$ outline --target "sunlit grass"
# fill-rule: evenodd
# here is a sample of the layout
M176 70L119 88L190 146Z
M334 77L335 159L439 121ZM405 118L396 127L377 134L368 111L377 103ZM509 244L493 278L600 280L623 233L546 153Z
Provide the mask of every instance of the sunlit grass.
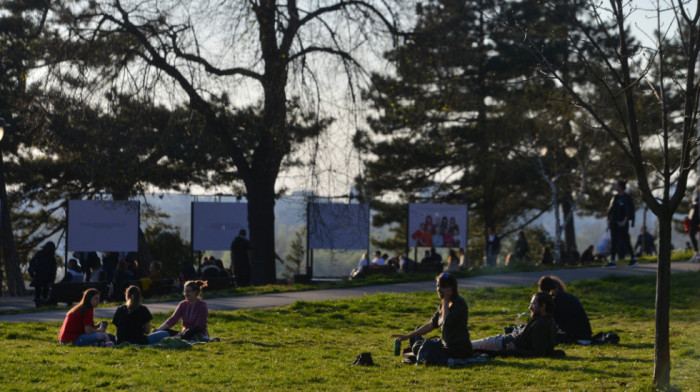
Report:
M573 391L649 390L653 369L655 277L612 278L570 283L570 291L580 297L590 316L594 332L603 330L619 333L621 344L590 347L571 345L561 346L568 356L560 359L496 358L480 364L459 368L421 367L405 365L392 355L393 341L389 334L407 331L427 321L437 306L435 292L373 295L358 299L316 302L298 302L292 305L273 309L211 312L210 333L221 338L221 342L198 346L186 351L170 351L148 348L103 349L60 346L56 342L60 323L4 323L0 325L0 384L7 390L197 390L318 390L420 390L451 391L462 390ZM672 372L673 385L681 390L694 391L700 384L700 295L697 284L700 273L673 275L673 295L671 316ZM513 322L514 315L524 310L536 286L462 291L470 309L469 328L474 339L501 332L503 327ZM359 352L371 352L377 366L364 368L348 365ZM167 315L157 314L153 324L161 323Z

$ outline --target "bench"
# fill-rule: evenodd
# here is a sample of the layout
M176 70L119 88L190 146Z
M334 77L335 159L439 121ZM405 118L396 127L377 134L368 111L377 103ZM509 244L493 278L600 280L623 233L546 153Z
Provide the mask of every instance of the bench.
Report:
M442 272L443 267L442 263L427 263L423 264L421 263L417 263L413 272L438 272L436 273Z
M171 294L177 291L177 286L174 280L169 278L166 278L153 281L147 291L142 289L142 293L144 298L149 298L153 296L166 295Z
M84 291L91 288L94 288L100 291L102 301L108 299L109 287L107 282L66 282L64 283L57 283L52 286L50 295L47 304L54 305L64 301L68 306L72 306L72 304L81 301Z
M387 265L378 266L374 265L369 266L364 268L360 274L353 278L362 278L374 275L383 275L387 276L396 273L396 271L393 266Z
M206 279L207 285L204 289L208 291L228 289L231 288L237 288L237 282L235 277L218 277Z

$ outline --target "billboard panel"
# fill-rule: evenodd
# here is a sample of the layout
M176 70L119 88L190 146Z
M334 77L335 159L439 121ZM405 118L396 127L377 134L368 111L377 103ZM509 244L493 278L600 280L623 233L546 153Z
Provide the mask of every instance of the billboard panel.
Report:
M135 201L89 200L69 200L68 211L67 249L69 251L134 252L138 250L138 236L140 203Z
M311 203L309 207L309 234L310 248L315 249L368 249L369 243L369 204L364 204Z
M408 241L409 247L453 247L457 248L466 246L467 236L467 205L427 204L409 204L408 237Z
M238 234L241 229L248 231L248 220L247 203L205 202L192 202L192 245L194 251L204 251L229 250L232 241Z

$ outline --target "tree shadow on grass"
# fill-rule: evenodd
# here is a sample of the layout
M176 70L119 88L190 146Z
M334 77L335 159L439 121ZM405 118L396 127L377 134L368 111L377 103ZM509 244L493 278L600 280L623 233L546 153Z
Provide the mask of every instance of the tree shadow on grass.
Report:
M214 312L209 314L209 319L214 319L223 321L228 322L250 322L259 324L263 324L265 321L258 319L254 318L244 315L228 313Z
M617 344L616 347L620 347L625 348L638 350L642 349L646 350L655 348L653 343L644 343L632 344L628 344L622 343L624 344Z
M230 341L226 342L229 344L236 345L251 345L259 347L270 348L280 348L284 346L280 344L269 344L257 342L255 342L247 340L242 340L240 341Z

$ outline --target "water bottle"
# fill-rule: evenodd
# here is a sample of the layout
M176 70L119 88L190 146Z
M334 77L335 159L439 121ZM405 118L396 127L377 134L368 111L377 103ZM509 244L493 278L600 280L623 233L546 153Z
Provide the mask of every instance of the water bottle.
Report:
M401 352L401 343L399 339L397 338L396 337L394 344L394 356L399 356Z

